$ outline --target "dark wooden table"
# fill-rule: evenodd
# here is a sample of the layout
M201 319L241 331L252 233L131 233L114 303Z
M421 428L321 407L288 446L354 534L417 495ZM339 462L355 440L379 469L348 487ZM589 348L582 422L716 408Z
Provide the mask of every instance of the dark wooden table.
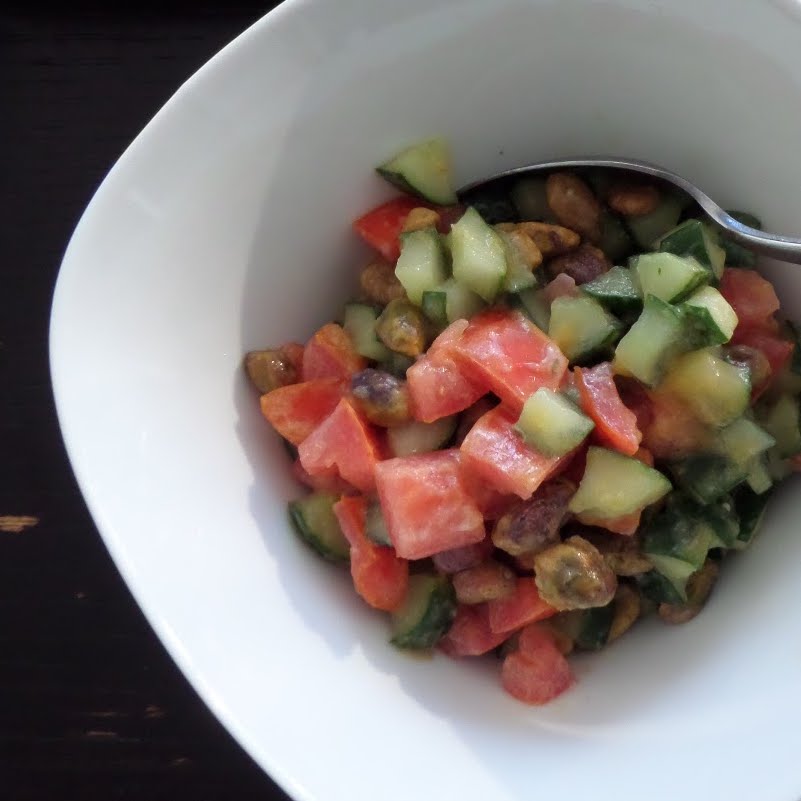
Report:
M287 799L231 739L184 680L141 615L111 561L81 499L64 452L54 412L48 368L47 335L51 297L62 253L86 203L116 158L178 86L222 46L275 4L202 2L184 6L167 1L135 7L65 3L61 12L44 11L45 4L0 5L0 198L2 213L0 224L0 797L4 801L80 801L94 799L137 801Z

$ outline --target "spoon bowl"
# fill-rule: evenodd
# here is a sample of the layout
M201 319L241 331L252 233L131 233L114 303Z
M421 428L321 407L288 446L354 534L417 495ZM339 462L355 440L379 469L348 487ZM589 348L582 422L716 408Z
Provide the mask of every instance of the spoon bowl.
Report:
M741 223L728 213L697 186L685 178L665 168L646 161L613 157L592 157L541 162L507 170L464 186L457 192L460 197L499 179L574 168L609 168L646 175L674 185L693 198L715 224L725 231L733 240L763 255L790 263L801 264L801 239L768 233Z

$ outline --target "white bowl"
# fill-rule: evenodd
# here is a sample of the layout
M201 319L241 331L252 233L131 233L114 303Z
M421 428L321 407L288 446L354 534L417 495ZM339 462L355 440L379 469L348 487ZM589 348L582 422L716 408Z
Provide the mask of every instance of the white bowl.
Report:
M695 180L724 205L754 209L778 232L798 232L801 203L801 7L796 1L675 0L669 4L639 0L403 0L297 0L282 6L242 35L188 81L120 159L89 206L70 243L59 278L52 316L52 369L60 420L74 469L98 527L143 610L183 671L236 738L293 796L304 801L444 799L505 801L542 797L664 801L793 801L801 796L797 722L801 717L801 627L797 594L801 514L787 487L775 498L764 532L751 551L731 559L706 613L685 627L643 626L606 653L579 661L579 686L545 709L528 708L503 694L494 666L409 658L388 646L384 618L362 607L342 573L320 562L289 533L284 502L296 492L283 449L265 425L239 366L245 350L308 335L346 299L365 254L349 231L350 220L390 193L370 168L402 145L438 133L453 142L459 184L530 160L595 153L619 154L656 161ZM801 274L796 267L771 268L790 313L801 319Z

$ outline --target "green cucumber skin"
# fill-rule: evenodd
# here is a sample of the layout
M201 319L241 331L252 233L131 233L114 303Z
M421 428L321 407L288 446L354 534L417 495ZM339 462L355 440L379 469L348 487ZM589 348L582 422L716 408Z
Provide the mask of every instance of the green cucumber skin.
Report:
M449 580L439 579L432 587L423 615L415 624L405 631L396 631L390 640L397 648L416 650L427 650L433 648L436 644L448 631L456 614L457 606L455 591Z
M340 497L324 493L313 494L296 501L291 501L288 505L288 513L294 529L302 541L309 546L320 556L333 563L347 563L349 559L349 544L339 529L338 523L332 511L330 523L339 532L339 536L331 535L334 529L327 535L323 532L315 532L307 520L309 504L331 500L331 506Z
M714 503L730 492L746 479L746 471L723 456L715 454L698 454L671 465L671 471L678 485L684 489L689 495L702 504Z
M575 641L576 646L583 650L597 651L604 647L608 640L609 634L614 617L614 604L610 602L606 606L582 610L581 617Z

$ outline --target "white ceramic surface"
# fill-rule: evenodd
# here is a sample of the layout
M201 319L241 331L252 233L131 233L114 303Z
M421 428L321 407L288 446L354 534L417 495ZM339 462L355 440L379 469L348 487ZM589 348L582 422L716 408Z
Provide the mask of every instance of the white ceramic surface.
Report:
M63 433L81 488L110 551L159 636L208 704L260 764L301 801L445 799L507 801L545 797L664 801L797 801L801 796L798 721L801 717L801 626L797 595L801 516L790 485L778 495L761 538L749 553L732 559L706 613L684 628L644 627L604 654L578 662L579 686L546 709L531 709L506 698L491 667L407 658L387 645L384 620L362 607L340 572L319 562L287 532L284 502L296 492L282 448L263 423L239 366L245 350L311 334L346 297L365 254L349 232L349 220L389 193L370 168L401 145L437 133L453 141L459 183L527 161L592 153L616 153L655 161L693 178L724 204L757 210L774 230L799 233L801 201L801 6L794 0L606 0L338 0L297 0L279 8L236 40L182 87L122 157L86 211L69 246L58 282L52 317L52 372ZM787 308L801 318L800 271L772 268Z

